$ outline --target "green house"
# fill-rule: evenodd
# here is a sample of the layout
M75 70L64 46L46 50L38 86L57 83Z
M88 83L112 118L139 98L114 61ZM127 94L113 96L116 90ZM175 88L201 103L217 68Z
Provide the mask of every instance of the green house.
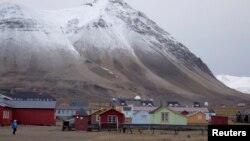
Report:
M172 110L167 107L160 107L150 112L150 120L151 124L158 124L175 125L187 125L187 118L185 116L175 112L175 111Z

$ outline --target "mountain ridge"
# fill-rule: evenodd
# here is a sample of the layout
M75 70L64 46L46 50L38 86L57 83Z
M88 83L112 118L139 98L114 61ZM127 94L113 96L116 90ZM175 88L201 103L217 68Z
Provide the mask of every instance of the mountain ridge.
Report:
M0 4L0 33L5 36L0 36L0 67L1 65L0 74L3 79L0 82L5 87L22 87L30 89L39 89L53 93L60 98L65 98L70 94L75 98L89 98L93 99L97 96L106 99L113 97L131 97L137 95L148 97L175 99L186 102L196 100L213 102L217 101L218 97L225 97L225 103L244 101L248 101L247 97L225 86L216 79L205 63L191 52L184 45L177 41L168 33L161 28L154 22L146 17L143 13L135 10L126 3L121 0L97 0L92 3L89 3L76 8L60 10L35 10L27 8L17 4Z

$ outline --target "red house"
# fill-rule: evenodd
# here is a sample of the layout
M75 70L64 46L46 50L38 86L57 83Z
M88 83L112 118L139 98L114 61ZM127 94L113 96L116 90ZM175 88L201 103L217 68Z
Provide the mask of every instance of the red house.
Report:
M77 113L75 117L75 130L87 131L89 122L90 120L89 116L87 114L84 109L80 109Z
M0 126L9 125L10 125L12 121L12 117L13 113L12 109L8 106L0 103Z
M100 123L103 124L123 124L125 122L125 118L124 114L112 108L107 110L106 110L100 113L99 114Z
M12 120L13 111L10 105L8 105L5 103L3 102L7 99L9 98L1 94L0 95L0 126L9 125L11 124Z
M3 96L8 97L2 100L1 105L8 105L8 107L4 106L1 106L0 115L5 115L5 120L1 121L8 124L12 123L10 121L14 120L14 119L18 121L19 124L30 125L55 125L56 122L55 117L55 110L56 102L55 98L52 97L45 93L44 93L20 91L18 92L11 92L2 94L2 98ZM8 116L8 120L7 122L7 118Z

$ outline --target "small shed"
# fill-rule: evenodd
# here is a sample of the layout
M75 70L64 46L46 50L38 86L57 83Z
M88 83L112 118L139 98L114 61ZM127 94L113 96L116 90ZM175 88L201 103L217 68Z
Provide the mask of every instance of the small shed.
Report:
M211 125L228 125L228 117L224 116L212 116L211 119Z
M203 125L207 124L206 119L206 114L204 112L198 111L196 112L191 113L187 115L186 114L187 120L188 125Z
M150 117L151 124L159 124L176 125L187 125L187 118L185 116L178 113L174 111L167 107L160 107L150 112L150 115L151 119Z
M75 130L80 131L87 131L88 127L88 126L90 119L88 115L84 109L80 109L77 113L75 117Z

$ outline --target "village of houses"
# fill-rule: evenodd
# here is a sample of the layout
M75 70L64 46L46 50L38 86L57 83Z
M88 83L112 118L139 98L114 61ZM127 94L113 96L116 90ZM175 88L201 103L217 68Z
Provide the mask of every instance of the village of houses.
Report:
M193 105L185 106L177 101L166 101L160 105L156 105L152 99L145 100L138 96L131 98L114 98L105 103L91 103L91 101L84 100L80 100L68 102L59 102L53 97L45 93L30 91L20 91L7 90L3 91L0 91L0 124L3 128L5 126L10 126L13 120L17 120L19 125L27 126L28 125L39 127L48 126L57 126L59 132L78 131L99 131L99 133L103 131L120 131L120 135L125 132L133 133L133 129L145 129L149 130L156 129L167 130L172 129L176 130L187 129L195 129L206 130L206 126L209 124L218 125L223 125L235 123L243 123L247 124L250 120L250 112L249 108L245 108L246 105L239 105L235 107L218 107L214 109L210 107L207 102L194 102Z

